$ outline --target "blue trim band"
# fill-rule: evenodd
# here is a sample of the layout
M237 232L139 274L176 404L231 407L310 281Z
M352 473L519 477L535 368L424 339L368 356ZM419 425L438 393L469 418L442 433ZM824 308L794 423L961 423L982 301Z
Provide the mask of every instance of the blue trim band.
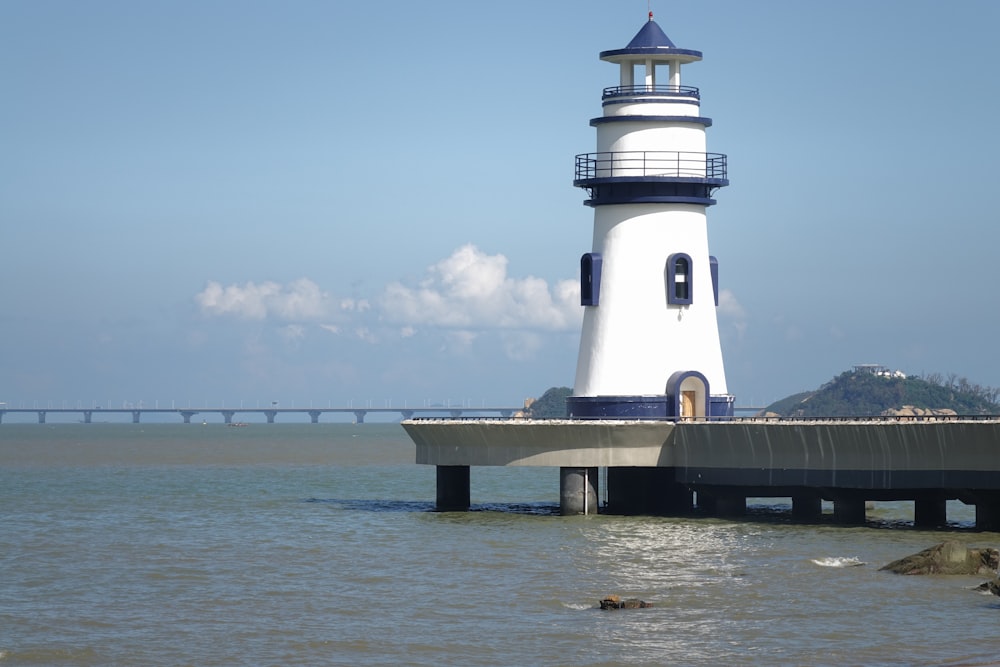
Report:
M713 122L711 118L703 117L675 116L625 115L627 116L604 116L592 119L589 124L593 127L606 123L625 122L650 122L673 123L686 123L702 125L706 127L712 126Z
M668 395L622 395L618 396L570 396L566 400L568 418L575 419L675 419L680 405L671 406L680 400ZM734 396L730 395L709 396L707 413L710 418L720 420L733 417Z
M663 59L679 59L675 56L684 56L696 58L700 60L703 56L702 52L695 50L665 47L663 46L638 46L636 47L617 49L600 52L599 56L602 60L619 56L646 55L650 55L659 56Z
M572 396L567 398L567 414L570 418L583 419L625 419L648 418L667 418L668 397L664 395L651 395L649 396L616 396L578 397Z
M716 189L728 184L727 179L688 179L645 177L622 177L603 179L580 179L574 181L574 185L588 189L590 197L584 204L592 207L602 205L644 203L681 203L710 206L716 203L712 195Z

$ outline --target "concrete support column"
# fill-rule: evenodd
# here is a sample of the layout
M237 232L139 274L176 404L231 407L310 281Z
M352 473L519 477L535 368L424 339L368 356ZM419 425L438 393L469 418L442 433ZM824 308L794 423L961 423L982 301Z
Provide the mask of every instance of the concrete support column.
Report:
M947 522L946 500L935 494L928 494L928 495L917 497L914 503L914 523L915 527L926 528L934 528L946 526Z
M975 499L976 507L976 528L983 531L1000 532L1000 494L992 493L977 494Z
M745 515L746 509L746 496L730 489L709 491L699 490L697 494L697 505L699 510L710 516L736 517Z
M180 413L183 419L183 423L190 423L192 416L198 413L191 411L181 411Z
M231 424L234 416L235 412L231 410L222 410L222 414L224 418L224 424Z
M92 423L92 411L84 411L84 423L88 424Z
M470 466L442 466L438 465L436 469L437 480L436 485L436 510L441 511L467 511L470 506Z
M866 504L864 499L834 499L834 516L836 523L848 525L853 525L864 524L866 520Z
M740 494L725 493L716 497L715 515L722 517L737 517L746 515L746 497Z
M133 410L132 413L132 423L136 424L140 423L140 419L141 411L137 410Z
M816 522L820 520L822 516L822 498L818 496L807 495L792 496L792 517L794 521L805 522Z
M277 412L274 410L265 410L264 413L266 417L267 423L274 423Z
M308 413L311 419L311 423L318 423L321 412L317 410L310 410Z
M676 516L690 513L693 506L693 492L684 486L675 482L675 470L671 468L641 467L609 467L607 479L608 511L615 514L632 515L645 514L667 516Z
M44 411L40 411L37 413L38 417L38 423L41 424L45 424L46 422L46 412Z
M364 424L364 418L368 411L362 410L354 410L355 419L355 424Z
M598 467L585 468L563 467L560 470L560 513L564 515L587 514L598 514Z

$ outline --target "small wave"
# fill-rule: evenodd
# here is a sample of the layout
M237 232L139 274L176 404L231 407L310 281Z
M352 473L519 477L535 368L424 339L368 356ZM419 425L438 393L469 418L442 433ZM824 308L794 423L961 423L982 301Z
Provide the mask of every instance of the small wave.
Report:
M827 558L811 559L813 563L820 566L825 567L841 568L862 566L866 564L865 562L855 557L825 557Z
M593 609L596 606L591 604L571 603L561 602L562 606L568 609L579 610Z

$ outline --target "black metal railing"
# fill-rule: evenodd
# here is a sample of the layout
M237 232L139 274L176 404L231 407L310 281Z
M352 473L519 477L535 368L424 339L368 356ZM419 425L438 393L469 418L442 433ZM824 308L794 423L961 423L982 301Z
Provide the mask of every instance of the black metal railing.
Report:
M698 87L677 85L631 85L627 86L604 87L602 99L631 96L689 97L700 99L700 92Z
M638 177L689 178L721 180L727 179L727 158L725 154L669 151L624 151L581 154L576 156L575 180L580 181L602 178Z

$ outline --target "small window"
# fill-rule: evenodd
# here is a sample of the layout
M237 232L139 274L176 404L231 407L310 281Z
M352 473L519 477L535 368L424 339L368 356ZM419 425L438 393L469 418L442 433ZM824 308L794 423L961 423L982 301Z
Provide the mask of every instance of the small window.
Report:
M581 305L586 306L597 306L599 303L600 285L602 266L602 256L598 253L586 253L581 258Z
M692 262L690 256L684 253L674 253L668 258L667 273L667 299L669 304L680 305L687 305L692 303L693 286L692 273Z

